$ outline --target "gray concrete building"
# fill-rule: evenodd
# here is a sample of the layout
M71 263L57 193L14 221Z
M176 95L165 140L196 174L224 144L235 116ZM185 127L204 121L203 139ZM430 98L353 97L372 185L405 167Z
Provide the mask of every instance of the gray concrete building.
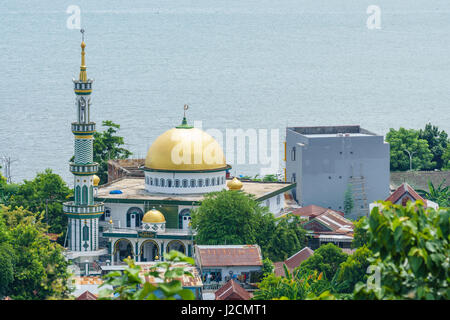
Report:
M301 206L316 205L344 212L344 200L346 191L349 190L353 200L353 210L348 217L353 218L367 214L371 202L384 199L389 195L390 167L390 147L382 135L378 135L361 128L357 125L349 126L294 127L286 128L286 180L290 182L296 182L296 188L292 190L293 197Z

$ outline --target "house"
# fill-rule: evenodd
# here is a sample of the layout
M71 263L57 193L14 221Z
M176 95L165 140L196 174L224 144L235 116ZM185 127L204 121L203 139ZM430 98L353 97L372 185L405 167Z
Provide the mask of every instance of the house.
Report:
M283 269L283 264L286 265L287 269L291 272L297 267L304 261L314 254L314 251L308 247L305 247L287 259L283 261L274 263L274 268L275 266L274 272L276 276L285 276L284 267Z
M439 208L438 204L432 201L426 199L422 197L407 183L402 183L389 197L384 200L399 205L406 206L407 202L412 201L414 202L419 200L423 202L425 208L432 208L436 210ZM375 206L379 206L379 204L375 202L370 204L370 210L372 210Z
M344 216L343 212L333 210L319 206L315 205L307 205L309 206L299 208L291 211L292 214L297 216L301 218L303 220L309 221L309 220L318 216L326 212L327 211L332 211Z
M298 203L301 207L314 204L335 210L344 210L344 204L345 194L350 185L354 202L354 208L352 214L355 218L368 213L370 203L384 197L389 191L390 159L389 144L384 141L383 135L379 135L362 128L358 125L349 125L345 126L286 127L285 157L286 165L286 181L297 184L291 192Z
M303 228L307 230L308 241L308 245L310 248L315 250L323 244L332 243L341 248L349 249L353 240L353 234L354 226L352 222L344 217L341 213L329 209L320 213L316 211L316 213L309 216L309 220L303 224Z
M252 294L248 292L239 284L235 281L231 279L218 290L215 293L215 300L250 300L253 296Z
M203 285L204 290L216 290L231 279L232 279L246 288L252 288L251 283L257 281L253 278L260 273L263 265L261 251L259 245L195 245L195 258L197 267L199 268L202 276Z

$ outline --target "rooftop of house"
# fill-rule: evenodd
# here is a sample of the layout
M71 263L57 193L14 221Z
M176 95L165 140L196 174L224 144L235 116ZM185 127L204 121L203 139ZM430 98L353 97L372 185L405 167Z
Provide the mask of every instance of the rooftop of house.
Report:
M235 281L231 279L225 284L215 292L215 299L218 300L250 300L253 296L252 294L248 292Z
M313 218L322 214L328 211L332 211L339 214L343 216L344 214L343 212L337 211L319 206L315 205L310 205L303 207L292 210L292 212L291 213L297 216L308 218Z
M199 267L237 266L262 266L262 259L260 247L257 245L196 245L195 250Z
M183 195L150 193L145 190L145 181L143 177L125 177L103 185L99 187L96 199L100 201L108 199L153 200L165 200L180 201L195 202L202 201L204 197L204 194L189 194ZM264 182L242 181L243 185L242 190L247 193L255 196L257 200L264 200L274 195L283 193L295 186L294 184L282 182ZM114 190L120 190L122 194L111 194L109 193Z
M424 203L425 207L427 204L427 200L422 197L407 183L403 183L384 201L389 201L395 204L406 194L407 195L413 200L415 201L420 200Z
M191 273L193 277L187 276L189 275L185 275L175 280L180 280L184 288L202 287L203 283L200 276L197 268L196 267L186 263L178 263L173 265L176 267L183 267L187 271ZM163 281L162 279L151 276L147 274L150 270L155 264L155 262L151 263L135 263L141 267L141 270L139 276L147 282L154 284L162 283ZM159 268L158 271L162 277L163 269Z
M87 289L86 291L77 297L76 300L97 300L97 296L89 291Z
M346 125L342 126L324 126L302 127L289 127L286 129L293 131L302 135L308 138L318 138L341 137L346 137L369 136L376 136L376 134L362 128L358 125Z
M274 271L275 275L280 276L284 276L285 274L283 266L284 263L290 272L291 271L297 267L304 261L314 254L314 251L308 247L305 247L284 261L274 263Z

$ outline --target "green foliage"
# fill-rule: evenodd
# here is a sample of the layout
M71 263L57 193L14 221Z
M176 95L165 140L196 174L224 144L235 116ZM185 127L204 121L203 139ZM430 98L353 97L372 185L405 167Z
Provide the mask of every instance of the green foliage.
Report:
M274 269L275 268L273 262L268 258L266 258L263 260L262 273L264 275L273 273Z
M432 162L433 155L429 149L427 141L423 139L419 139L419 134L417 130L401 128L398 131L391 128L386 136L386 140L390 145L390 169L393 171L405 171L410 169L410 159L408 153L404 150L407 150L414 153L412 157L412 168L415 170L430 170L434 168L436 164Z
M319 272L324 273L325 279L332 279L335 275L339 267L342 262L346 261L348 255L345 253L338 247L331 243L329 243L319 247L317 250L315 250L313 255L301 263L300 268L303 269L309 270L313 271L316 270Z
M63 202L68 200L71 195L71 191L61 177L53 172L50 168L37 174L35 178L31 181L26 180L18 186L14 193L9 199L8 204L12 207L23 207L33 212L45 212L47 205L47 214L43 219L49 226L49 232L59 234L58 243L63 244L64 238L67 228L67 219L63 213Z
M449 283L450 275L449 245L450 233L450 209L436 211L432 209L424 209L423 204L419 201L415 203L410 202L404 207L400 205L394 205L389 202L381 202L382 208L375 207L372 211L367 222L368 247L375 255L369 260L374 268L379 271L381 285L377 286L367 283L358 283L355 287L354 295L356 299L450 299Z
M426 124L426 125L424 130L420 129L419 132L419 139L427 140L428 146L430 150L433 155L432 161L436 163L435 169L440 169L444 167L447 163L443 157L444 154L450 143L447 133L444 130L440 131L438 127L434 126L430 123Z
M442 169L446 170L450 170L450 143L448 143L445 151L442 157L443 166Z
M437 189L429 179L428 184L429 189L428 191L422 190L417 190L418 193L423 197L428 200L435 202L441 207L450 207L450 190L449 186L444 186L446 180L444 178L443 180L439 185Z
M253 300L296 300L313 299L329 289L329 285L328 281L324 279L322 273L319 274L317 271L304 270L300 269L295 269L291 275L285 266L286 277L280 277L273 274L267 274L264 278L258 285L258 290L254 292Z
M253 177L249 176L242 176L238 179L243 180L244 180L268 182L276 182L280 181L277 176L276 174L268 174L261 178L259 178L259 174L257 174Z
M37 300L68 297L69 293L67 282L69 275L67 271L68 264L63 255L63 247L53 242L46 236L47 226L43 221L43 215L33 213L22 208L11 209L10 207L0 206L0 257L2 261L0 269L0 279L7 279L7 283L1 285L2 294L17 299L32 299ZM12 280L8 273L11 265L14 271ZM8 253L10 259L6 259L1 253Z
M352 193L352 189L350 183L347 187L347 189L344 195L344 212L346 216L350 215L354 207L354 203Z
M94 141L93 145L94 161L99 164L99 170L97 174L100 179L100 184L105 184L108 180L108 176L107 161L111 159L127 159L132 153L128 150L120 146L124 146L124 138L116 135L116 134L120 129L120 125L116 124L111 121L103 121L102 125L108 129L102 132L98 132L94 133Z
M290 214L288 215L277 219L276 227L271 236L269 234L270 240L267 246L263 251L274 261L283 261L291 256L306 246L307 241L306 234L306 230L302 226L299 217Z
M365 282L367 278L366 270L370 264L369 262L369 258L372 257L372 252L364 245L356 250L352 255L348 256L347 260L341 264L336 278L337 282L342 283L340 287L340 293L352 293L355 285L359 282Z
M110 286L114 289L103 288L99 295L99 299L104 300L173 300L177 299L186 300L194 300L195 296L191 290L182 288L182 284L179 279L184 275L193 276L190 272L186 271L184 267L177 266L177 263L184 262L194 266L194 260L177 251L172 250L171 252L165 254L165 261L156 263L146 275L152 276L162 282L152 284L143 280L139 275L142 272L140 266L135 265L134 260L130 259L124 259L128 265L123 272L118 271L112 272L104 276L105 282L100 286Z
M305 233L298 219L292 218L280 219L277 224L274 217L269 211L267 207L260 205L253 196L239 191L224 191L207 194L199 207L193 210L191 225L198 232L195 239L198 244L216 245L221 244L258 244L261 248L263 255L274 261L283 260L303 248L306 241Z
M361 247L367 243L367 229L366 216L361 216L358 221L354 222L354 236L352 244L352 248L357 248Z

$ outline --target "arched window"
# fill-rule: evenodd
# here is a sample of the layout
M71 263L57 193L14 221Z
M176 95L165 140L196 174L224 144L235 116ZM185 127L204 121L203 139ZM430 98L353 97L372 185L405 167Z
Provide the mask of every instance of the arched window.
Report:
M83 228L83 241L88 241L89 239L89 229L87 225L86 224Z
M87 205L88 203L88 189L86 185L84 187L83 185L82 192L82 204Z
M280 205L281 201L281 197L279 194L277 197L277 205Z
M153 178L150 177L150 185L153 185Z
M140 227L141 223L143 216L143 212L140 208L136 207L132 207L127 211L126 218L126 224L128 228Z
M160 180L160 184L162 188L163 187L165 186L165 181L162 177Z
M75 202L76 204L80 204L81 202L81 187L79 186L77 186L75 190Z
M214 186L215 184L215 178L212 178L211 181L211 185Z
M172 181L173 180L169 179L167 181L167 185L170 189L172 186Z
M155 186L159 186L159 179L155 178Z
M222 175L221 179L221 183L224 184L224 177Z
M94 199L93 186L91 185L89 189L89 199L90 199L89 203L92 204Z
M188 180L187 179L183 179L182 184L183 188L187 188L188 186Z
M207 178L205 180L205 185L207 188L210 184L210 180L211 179Z
M217 185L220 185L220 179L221 178L217 177Z
M176 179L175 182L175 187L178 188L180 187L180 180Z
M200 179L198 181L198 187L203 187L203 181L204 180Z
M191 179L190 182L190 187L195 188L196 184L194 179Z
M296 160L296 149L294 146L291 151L291 160L294 161Z

